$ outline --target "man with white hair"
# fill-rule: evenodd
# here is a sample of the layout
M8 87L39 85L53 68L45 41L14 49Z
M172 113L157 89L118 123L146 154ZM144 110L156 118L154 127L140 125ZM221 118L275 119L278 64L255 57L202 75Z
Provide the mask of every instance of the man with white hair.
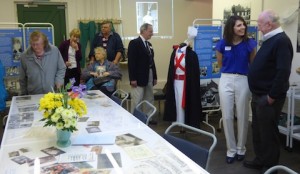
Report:
M281 111L285 101L287 91L289 88L289 78L291 70L291 64L293 57L293 47L289 38L280 26L279 17L273 10L265 10L258 16L258 30L262 32L263 36L263 42L253 62L250 66L248 77L249 86L252 93L252 99L251 103L252 111L252 121L253 143L254 151L256 156L253 161L245 161L243 166L250 168L259 169L263 173L269 168L278 164L280 153L280 142L279 137L278 122Z

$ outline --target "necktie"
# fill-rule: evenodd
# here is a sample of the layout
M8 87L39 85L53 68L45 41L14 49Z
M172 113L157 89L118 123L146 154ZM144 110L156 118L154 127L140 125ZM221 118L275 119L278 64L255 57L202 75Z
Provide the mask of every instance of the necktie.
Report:
M150 55L151 53L151 52L148 41L145 41L146 48L148 51Z
M149 62L150 68L152 68L153 64L153 59L151 51L149 45L148 41L145 41L146 49L148 50L149 56L150 57Z

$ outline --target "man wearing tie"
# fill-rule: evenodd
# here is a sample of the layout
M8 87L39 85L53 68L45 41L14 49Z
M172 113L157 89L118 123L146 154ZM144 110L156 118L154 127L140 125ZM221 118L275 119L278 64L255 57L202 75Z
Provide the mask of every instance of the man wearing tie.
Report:
M131 107L131 112L133 113L135 106L143 100L147 100L153 103L154 99L153 90L153 86L157 84L157 76L155 64L154 59L154 52L151 43L147 41L152 38L153 32L153 26L145 22L140 28L140 36L137 38L130 41L128 48L128 65L129 77L131 88L131 100L132 98Z

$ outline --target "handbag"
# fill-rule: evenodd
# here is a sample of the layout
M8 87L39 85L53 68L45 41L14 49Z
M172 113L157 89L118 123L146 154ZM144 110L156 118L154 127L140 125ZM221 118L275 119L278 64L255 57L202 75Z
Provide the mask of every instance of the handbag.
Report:
M93 80L93 84L94 82L95 86L101 86L106 83L110 81L112 79L110 77L106 76L102 77L94 78Z

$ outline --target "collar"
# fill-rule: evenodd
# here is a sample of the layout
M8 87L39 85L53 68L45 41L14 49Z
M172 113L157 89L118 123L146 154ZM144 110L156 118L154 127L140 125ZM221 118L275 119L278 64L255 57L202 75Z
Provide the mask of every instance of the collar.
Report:
M140 37L145 44L145 41L147 41L141 34Z
M262 40L265 41L279 33L282 33L283 31L284 30L280 27L277 28L271 31L270 32L265 34L264 36L263 34Z
M103 36L102 32L99 32L99 36L103 37ZM112 36L110 35L114 35L113 34L112 30L109 35Z

